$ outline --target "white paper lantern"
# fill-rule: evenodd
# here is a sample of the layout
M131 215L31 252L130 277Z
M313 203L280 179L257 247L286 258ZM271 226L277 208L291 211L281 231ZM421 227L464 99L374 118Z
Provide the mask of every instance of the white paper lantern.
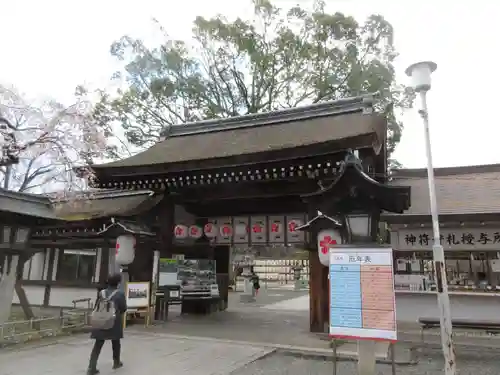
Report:
M288 220L287 227L288 233L295 233L296 231L296 229L294 229L303 225L303 222L300 220L290 220L289 222Z
M202 237L203 235L203 231L201 227L196 225L191 225L189 228L189 235L191 238L198 239Z
M227 224L223 224L219 229L220 233L222 237L231 237L233 234L233 229L231 225Z
M342 238L339 230L333 229L326 229L328 230L323 230L318 233L317 241L318 247L318 254L321 264L325 266L329 266L329 250L332 245L338 244L342 244Z
M204 233L207 238L215 238L217 235L217 231L218 231L217 227L214 223L208 222L210 223L205 224L204 229Z
M136 240L133 235L122 235L117 237L116 246L115 248L116 254L115 260L118 265L127 265L132 263L135 257L135 252Z
M234 229L234 231L235 235L242 236L246 235L248 231L248 229L247 225L243 224L237 224Z
M188 237L188 227L184 225L179 224L174 227L174 237L177 239L184 239Z
M282 225L282 224L278 222L273 222L275 223L271 223L270 228L270 232L272 233L281 234L283 230Z

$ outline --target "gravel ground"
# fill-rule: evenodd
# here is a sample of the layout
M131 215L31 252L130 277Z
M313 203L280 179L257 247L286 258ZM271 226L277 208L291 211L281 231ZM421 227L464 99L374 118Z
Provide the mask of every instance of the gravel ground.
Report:
M332 362L315 359L309 359L281 354L275 354L252 363L241 369L235 371L231 374L238 375L321 375L333 374L333 366ZM500 361L497 353L492 351L480 352L472 350L467 352L463 351L458 359L458 375L496 375L500 374ZM412 375L441 375L444 373L443 360L435 353L422 353L419 357L419 364L412 366L398 366L396 369L396 374ZM337 375L357 375L356 362L339 362L337 365ZM392 374L390 365L377 364L377 375L387 375Z

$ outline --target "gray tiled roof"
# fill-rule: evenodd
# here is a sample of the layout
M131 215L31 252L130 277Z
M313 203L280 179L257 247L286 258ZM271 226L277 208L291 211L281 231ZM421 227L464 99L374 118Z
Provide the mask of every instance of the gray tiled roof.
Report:
M382 142L385 138L386 126L385 119L376 113L364 114L363 112L373 112L374 97L363 96L267 113L262 113L217 120L203 121L171 127L165 139L147 150L129 158L110 163L92 166L96 170L107 168L132 167L154 164L166 164L219 158L287 149L333 141L337 141L365 135L367 144L358 147L366 147Z
M152 197L153 193L148 190L138 191L108 190L101 190L92 192L89 196L81 196L65 201L51 199L49 196L18 192L14 192L0 189L0 212L7 212L27 216L57 220L84 220L98 217L113 216L125 216L136 212L137 209L145 210L152 207L158 203L162 195Z
M500 213L500 164L489 165L443 168L435 168L435 176L436 194L439 213L441 215ZM395 179L389 183L393 185L411 186L411 207L403 215L430 215L430 209L427 174L426 169L403 169L395 171ZM389 217L402 215L393 215L388 213L383 216Z

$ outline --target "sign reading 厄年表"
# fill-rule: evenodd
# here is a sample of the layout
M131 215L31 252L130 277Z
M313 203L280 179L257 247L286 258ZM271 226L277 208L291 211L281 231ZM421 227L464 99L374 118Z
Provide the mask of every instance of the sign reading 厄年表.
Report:
M342 338L357 338L396 341L397 337L392 249L385 247L378 247L362 248L343 245L337 245L330 249L330 327L329 332L331 337Z

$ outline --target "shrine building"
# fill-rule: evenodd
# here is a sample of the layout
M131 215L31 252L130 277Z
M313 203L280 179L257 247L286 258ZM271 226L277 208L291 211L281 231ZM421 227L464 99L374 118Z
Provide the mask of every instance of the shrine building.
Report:
M218 288L221 294L216 309L227 309L229 279L230 247L269 246L297 246L309 250L310 300L310 331L323 332L329 320L328 269L319 261L327 237L319 238L319 231L328 227L337 228L338 224L328 220L316 220L319 211L342 222L346 215L370 216L370 240L376 242L381 211L402 214L410 205L410 188L403 184L392 186L388 185L386 148L387 120L375 110L376 98L368 95L296 108L224 119L210 120L170 127L164 131L164 139L150 148L131 157L110 163L93 166L96 176L94 195L78 201L83 207L52 202L40 202L48 208L43 216L32 218L31 248L39 250L25 262L23 284L31 304L69 306L72 300L84 296L95 297L96 289L110 272L117 269L115 247L117 236L127 232L137 238L134 260L127 268L131 281L149 281L155 285L155 259L181 255L187 259L209 259L215 261Z
M435 180L440 226L441 242L444 248L449 289L451 293L466 293L491 294L500 292L500 164L443 168L435 168ZM402 169L396 171L391 185L411 186L412 202L410 209L403 214L385 213L382 218L389 226L392 246L394 250L395 280L397 291L425 292L434 290L432 254L433 236L426 169Z

